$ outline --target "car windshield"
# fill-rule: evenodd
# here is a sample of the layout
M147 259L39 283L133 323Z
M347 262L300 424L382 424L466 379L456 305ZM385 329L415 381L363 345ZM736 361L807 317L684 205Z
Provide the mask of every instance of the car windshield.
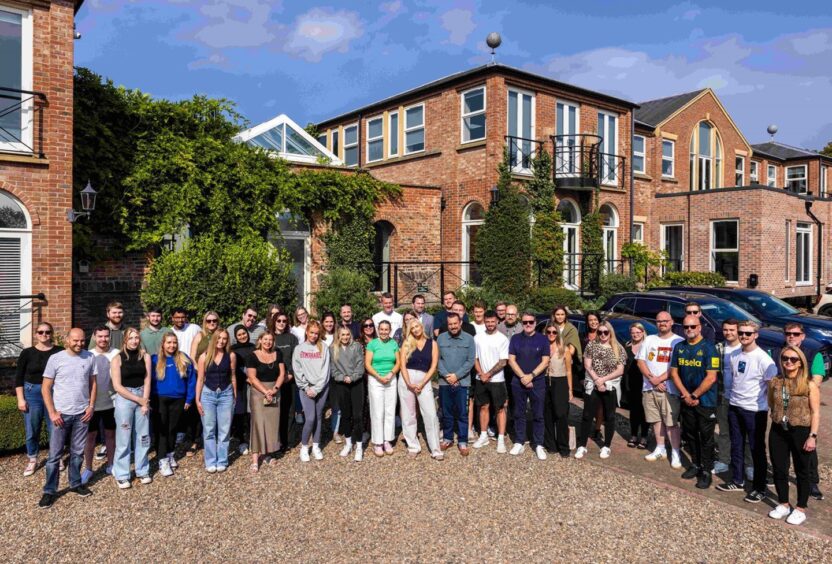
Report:
M720 325L727 319L733 318L739 320L748 320L760 323L758 319L746 310L744 310L732 303L724 300L709 300L697 298L697 301L700 305L704 315L711 319Z
M766 312L774 317L778 317L796 314L798 310L782 300L772 295L760 293L762 294L745 295L744 297L756 307Z

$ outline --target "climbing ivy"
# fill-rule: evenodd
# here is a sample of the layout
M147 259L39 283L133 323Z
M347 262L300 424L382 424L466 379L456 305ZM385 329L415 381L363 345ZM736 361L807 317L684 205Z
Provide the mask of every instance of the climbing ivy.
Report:
M557 208L557 199L555 195L555 184L553 180L552 159L547 151L539 151L532 161L533 178L525 185L534 217L531 239L531 253L537 273L532 280L542 286L561 286L563 267L563 233Z

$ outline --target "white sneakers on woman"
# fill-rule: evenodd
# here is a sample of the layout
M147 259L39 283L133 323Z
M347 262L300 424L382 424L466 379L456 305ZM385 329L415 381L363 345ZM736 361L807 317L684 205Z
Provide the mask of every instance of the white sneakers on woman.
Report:
M582 459L586 454L588 450L584 447L578 447L575 452L574 457L574 458L578 459Z
M315 460L321 460L324 458L321 450L318 444L317 443L313 443L312 452L312 454Z
M309 451L309 447L305 445L302 445L300 449L300 455L299 455L301 462L309 462L310 460Z
M339 456L345 458L349 455L352 449L352 439L350 438L346 438L344 446L343 446L341 452L340 450Z
M611 454L611 449L605 446L601 448L600 453L600 458L605 459L609 458Z
M363 460L363 447L362 443L358 443L355 448L354 461L355 461L359 462Z

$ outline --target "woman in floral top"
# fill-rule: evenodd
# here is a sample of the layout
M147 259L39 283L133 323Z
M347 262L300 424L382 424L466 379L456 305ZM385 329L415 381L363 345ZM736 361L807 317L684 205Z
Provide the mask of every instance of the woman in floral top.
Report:
M597 340L588 343L584 351L585 378L584 382L585 398L580 433L575 458L583 458L587 452L586 446L598 403L604 406L605 421L604 445L601 449L600 458L610 457L610 446L614 433L615 415L624 367L627 358L625 350L618 342L612 327L608 321L603 321L597 331Z

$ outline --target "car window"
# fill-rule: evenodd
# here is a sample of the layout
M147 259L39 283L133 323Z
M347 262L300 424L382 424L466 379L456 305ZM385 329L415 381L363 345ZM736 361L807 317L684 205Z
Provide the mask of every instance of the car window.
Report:
M736 305L746 311L751 313L755 313L755 309L744 297L736 294L729 293L726 295L719 296L725 299Z
M654 298L644 298L640 297L636 300L635 315L651 319L655 319L659 312L667 310L667 301L665 300Z
M685 305L680 303L674 302L668 302L668 310L671 316L675 322L679 323L683 321L685 316Z
M635 298L625 298L616 303L612 310L613 312L624 313L633 315L635 312Z
M776 297L766 294L761 293L752 295L745 296L745 298L759 309L774 317L793 315L800 312L792 306Z
M761 322L755 316L732 303L725 300L716 299L714 300L698 300L704 316L712 320L715 326L720 327L725 320L731 318L741 320L745 319L759 323Z

